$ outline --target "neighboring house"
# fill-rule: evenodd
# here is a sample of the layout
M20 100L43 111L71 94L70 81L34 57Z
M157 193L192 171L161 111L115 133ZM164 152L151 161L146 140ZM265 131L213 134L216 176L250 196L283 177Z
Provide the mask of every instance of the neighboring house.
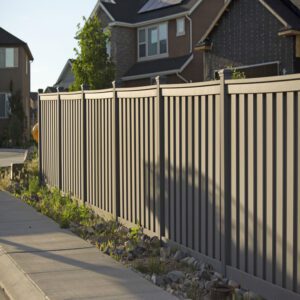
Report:
M26 137L29 137L30 129L30 67L30 61L33 61L33 57L27 44L7 31L0 27L0 139L7 129L10 112L10 98L15 94L19 93L22 102L25 115L24 125L25 127L25 133Z
M36 92L31 92L30 95L30 128L31 128L37 123L38 107L38 93Z
M57 81L54 85L55 88L60 88L60 90L68 91L68 90L70 86L74 81L74 75L72 71L72 64L74 60L69 58L63 69Z
M162 81L168 83L199 81L203 80L203 74L199 71L202 64L202 54L193 51L196 44L207 30L224 5L224 0L103 0L99 0L91 16L97 16L105 28L110 28L111 32L110 42L107 46L108 52L116 66L116 79L124 86L143 85L153 83L154 78L159 75Z
M196 47L203 56L204 66L203 70L204 76L204 80L210 80L216 78L217 70L229 67L236 67L237 70L245 73L246 77L257 77L296 73L300 73L300 0L230 0L209 28Z

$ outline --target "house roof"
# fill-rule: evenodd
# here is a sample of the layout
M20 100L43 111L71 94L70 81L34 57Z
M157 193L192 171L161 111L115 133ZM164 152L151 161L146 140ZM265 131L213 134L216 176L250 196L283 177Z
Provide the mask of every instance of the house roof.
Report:
M300 0L256 0L260 2L282 23L283 27L281 31L284 31L288 29L300 30ZM197 42L196 48L202 46L204 41L206 40L226 11L232 2L238 0L228 0L228 1L207 31L198 43Z
M190 62L193 58L193 54L189 54L184 56L173 58L175 57L170 57L162 59L140 62L136 63L124 76L122 80L126 81L129 80L133 80L154 77L158 75L168 75L172 74L181 73Z
M113 21L134 24L149 21L154 19L158 19L175 15L182 13L187 13L200 3L203 1L201 0L184 0L180 3L173 5L145 12L139 12L141 9L149 0L118 0L110 1L98 0L98 2L94 10L94 11L101 7Z
M1 27L0 28L0 46L23 46L28 55L30 60L33 60L33 57L27 43L26 43L10 33L5 30Z
M60 75L59 76L59 77L54 85L54 86L58 86L61 82L63 78L64 77L66 72L67 72L69 68L72 69L72 65L74 61L74 59L68 59Z
M286 23L285 27L287 28L291 28L296 30L300 30L300 1L298 0L263 0L266 4L270 6L278 16L282 18Z

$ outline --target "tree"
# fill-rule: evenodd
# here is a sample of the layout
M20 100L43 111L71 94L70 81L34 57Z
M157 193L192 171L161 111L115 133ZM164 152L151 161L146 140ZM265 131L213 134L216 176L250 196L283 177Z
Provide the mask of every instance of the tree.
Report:
M24 129L25 116L23 108L22 101L21 93L22 92L18 91L12 95L10 99L10 112L8 130L9 144L15 146L20 146L23 144L24 140Z
M85 23L83 27L78 24L78 30L75 37L78 41L78 45L79 49L74 49L76 57L72 67L75 79L74 82L70 88L71 91L80 90L82 84L87 84L90 89L101 89L111 87L111 83L114 79L115 75L115 71L114 66L106 50L107 44L110 38L110 33L108 30L104 30L100 22L96 16L87 20L83 18Z

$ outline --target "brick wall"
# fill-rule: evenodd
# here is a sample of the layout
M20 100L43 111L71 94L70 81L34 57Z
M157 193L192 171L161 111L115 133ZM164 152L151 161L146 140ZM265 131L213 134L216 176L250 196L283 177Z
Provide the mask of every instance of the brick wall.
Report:
M212 46L212 51L205 52L205 73L204 80L209 80L214 78L214 71L225 67L257 64L266 62L277 61L281 61L281 73L284 68L288 74L294 72L293 60L294 52L294 42L292 37L279 37L278 32L283 26L258 0L239 0L233 2L230 6L229 10L223 16L218 25L211 34Z

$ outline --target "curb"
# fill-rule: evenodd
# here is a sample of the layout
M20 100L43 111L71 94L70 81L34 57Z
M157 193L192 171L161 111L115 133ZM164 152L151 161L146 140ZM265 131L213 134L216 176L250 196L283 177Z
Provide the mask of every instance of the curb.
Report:
M6 294L10 300L21 300L25 299L36 300L50 300L30 278L3 249L0 246L0 283Z

